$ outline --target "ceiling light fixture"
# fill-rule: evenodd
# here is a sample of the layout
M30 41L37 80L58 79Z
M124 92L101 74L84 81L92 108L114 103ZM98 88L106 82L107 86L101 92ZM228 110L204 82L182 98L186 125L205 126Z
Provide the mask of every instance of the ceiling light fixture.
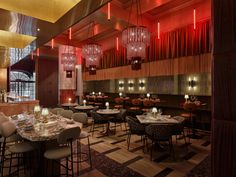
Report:
M84 59L85 57L86 62L86 66L89 70L89 74L91 75L95 75L96 73L97 66L99 65L99 60L102 56L102 49L101 45L97 44L93 42L83 45L82 50L82 55ZM94 24L92 24L92 29L94 29ZM92 30L93 34L92 36L94 36L94 30ZM89 35L89 31L88 29L88 33Z
M127 59L131 61L131 64L132 70L137 70L141 69L141 64L143 59L145 59L146 55L146 47L150 45L150 33L147 28L147 27L140 25L139 24L139 15L142 23L141 7L140 0L136 0L137 9L137 13L136 15L137 19L137 23L136 26L130 26L129 24L131 24L129 22L132 11L132 6L133 8L134 1L132 0L132 4L131 4L128 22L128 26L129 25L127 28L123 30L122 35L122 42L125 47L126 47L127 51Z

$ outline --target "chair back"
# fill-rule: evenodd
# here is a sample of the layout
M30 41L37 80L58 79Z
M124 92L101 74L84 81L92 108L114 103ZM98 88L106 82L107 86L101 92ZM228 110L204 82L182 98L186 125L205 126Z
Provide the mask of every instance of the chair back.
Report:
M61 108L54 108L50 110L52 111L51 112L54 114L59 114L60 116L60 113L65 109Z
M0 115L0 124L2 124L4 122L9 121L9 118L8 117L4 115Z
M73 111L69 110L65 110L61 111L60 115L66 118L71 119L72 117Z
M197 105L195 103L191 102L186 102L188 103L184 103L183 108L187 111L193 112L194 111L197 109Z
M136 106L140 106L142 103L142 101L138 99L133 99L132 102L133 105Z
M172 125L170 124L150 124L152 125L148 125L145 130L146 130L147 135L150 139L158 141L158 140L162 141L166 141L166 140L168 141L172 134Z
M184 130L184 124L185 118L181 116L175 116L172 118L176 120L180 123L173 124L172 127L172 135L174 135L181 134Z
M151 100L150 100L147 99L143 101L143 106L146 107L150 107L154 106L154 102Z
M86 113L75 113L72 115L72 119L77 122L84 123L82 124L87 124L88 122L88 117Z
M120 109L120 113L116 115L116 119L125 120L126 116L126 110L124 109Z
M127 116L126 119L130 129L131 134L136 134L141 135L145 134L145 126L140 123L137 119L130 116Z
M116 104L123 104L123 99L118 97L116 98L114 99L116 100L114 100Z
M91 111L91 115L92 119L96 122L96 121L103 120L103 117L101 115L94 111Z
M7 138L16 132L16 127L14 123L10 121L7 121L3 122L1 125L0 123L0 127L1 135L5 138Z
M71 142L79 138L81 131L80 127L75 127L67 129L66 129L61 132L58 136L57 138L57 142L60 144L66 144Z

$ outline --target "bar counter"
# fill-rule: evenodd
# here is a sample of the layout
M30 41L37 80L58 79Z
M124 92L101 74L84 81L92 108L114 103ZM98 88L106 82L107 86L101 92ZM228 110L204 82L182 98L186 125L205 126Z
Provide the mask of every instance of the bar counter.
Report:
M25 100L21 101L17 101L4 103L0 103L0 112L2 112L6 115L8 116L22 113L25 111L28 111L33 110L33 109L35 105L39 105L39 100Z

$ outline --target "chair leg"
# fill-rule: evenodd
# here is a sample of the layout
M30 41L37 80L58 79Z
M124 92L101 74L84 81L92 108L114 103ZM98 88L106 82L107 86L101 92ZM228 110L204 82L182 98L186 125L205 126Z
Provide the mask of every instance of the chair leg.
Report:
M131 137L131 133L128 133L127 139L127 143L128 149L129 151Z
M73 149L72 148L73 148L71 144L71 170L72 177L74 177L74 173L73 160L74 160L73 157Z
M17 177L19 177L19 171L20 161L20 157L18 153L17 156Z
M69 176L68 173L69 168L68 167L68 156L66 159L66 176L68 177Z
M89 135L88 138L88 151L89 155L90 167L92 170L92 160L91 153L90 144Z
M153 150L153 141L152 139L151 146L150 155L150 159L152 162Z
M12 160L12 154L11 152L10 158L9 171L9 176L11 176L11 172Z
M2 147L3 145L2 149L1 160L1 165L0 163L1 167L1 176L3 176L4 165L5 157L5 153L6 143L4 140Z

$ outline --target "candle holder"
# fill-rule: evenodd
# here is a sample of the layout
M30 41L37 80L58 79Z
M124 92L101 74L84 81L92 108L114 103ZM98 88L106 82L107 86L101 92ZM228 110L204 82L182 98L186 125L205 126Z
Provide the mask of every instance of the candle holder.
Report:
M47 108L43 108L42 111L41 115L43 116L43 123L47 123L48 121L47 117L49 114L49 110Z
M155 107L152 108L153 117L157 118L156 117L157 111L157 108Z
M35 105L37 106L34 106L34 114L36 119L39 119L40 115L40 113L41 109L39 105Z
M107 111L109 108L109 102L106 102L105 104Z
M101 92L98 92L98 95L101 96Z
M86 100L83 100L83 106L86 106Z
M120 91L119 96L122 97L122 93Z
M185 99L186 104L187 103L189 98L189 95L186 94L184 97Z
M149 100L150 97L150 93L146 93L148 94L146 95Z

